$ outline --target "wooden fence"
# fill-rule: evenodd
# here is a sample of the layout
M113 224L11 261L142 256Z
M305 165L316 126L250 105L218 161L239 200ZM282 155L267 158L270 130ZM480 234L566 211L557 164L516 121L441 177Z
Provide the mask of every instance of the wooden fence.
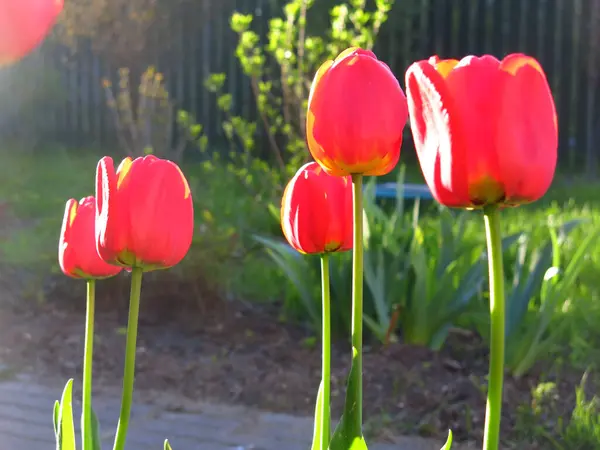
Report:
M375 52L388 63L401 81L410 62L437 54L443 57L460 57L467 54L491 53L499 57L512 52L523 52L537 57L547 72L557 105L560 129L560 151L561 167L575 169L584 167L594 173L597 164L600 139L600 114L598 92L600 59L600 0L396 0L388 21L382 28L376 43ZM50 41L17 66L0 70L0 132L2 136L23 136L81 146L93 144L104 146L116 144L114 126L106 104L101 81L104 76L115 76L115 68L111 68L90 50L80 49L75 55ZM228 74L227 88L233 95L236 111L252 119L255 114L249 83L241 71L234 54L237 37L229 28L229 19L233 11L255 14L255 27L263 36L266 32L269 18L281 15L281 0L200 0L201 14L192 17L180 13L173 28L175 47L147 61L164 73L171 93L180 107L193 113L204 126L211 142L222 139L221 119L216 107L214 95L204 90L203 81L209 73L224 72ZM334 0L316 0L316 4L328 2L327 7Z

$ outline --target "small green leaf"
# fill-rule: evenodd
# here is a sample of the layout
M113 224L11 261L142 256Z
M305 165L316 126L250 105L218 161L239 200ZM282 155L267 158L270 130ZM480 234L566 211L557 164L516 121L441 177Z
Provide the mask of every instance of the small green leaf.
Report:
M169 443L168 438L166 441L165 439L164 446L164 450L172 450L172 448Z
M58 400L56 400L54 405L53 412L53 423L55 435L58 441L59 433L59 428L60 422L59 424L60 404ZM57 441L57 445L59 444Z
M344 409L341 419L336 428L330 442L330 450L366 450L367 446L362 433L362 425L358 419L361 412L358 400L355 396L357 382L360 383L362 374L358 371L353 359L352 365L348 379ZM353 349L354 353L357 350Z
M72 389L73 379L70 379L67 383L64 389L60 403L59 413L58 417L59 431L57 438L57 450L76 450L74 424L72 406Z
M452 432L453 431L449 430L449 434L447 440L445 444L441 449L442 450L450 450L452 445L453 437Z
M324 393L323 388L323 381L321 381L318 391L315 409L315 418L314 425L313 440L311 450L327 450L327 448L323 448L322 444L324 428L323 430L324 423L323 418L323 403L324 399L323 397Z
M102 447L100 439L100 425L97 416L95 412L92 407L91 412L92 427L91 432L92 436L93 450L102 450Z

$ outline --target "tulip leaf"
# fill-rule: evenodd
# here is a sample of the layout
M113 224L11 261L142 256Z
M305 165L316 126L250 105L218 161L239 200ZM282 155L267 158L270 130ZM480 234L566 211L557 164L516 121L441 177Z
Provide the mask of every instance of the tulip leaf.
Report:
M355 395L357 390L356 385L360 383L361 375L353 361L348 380L344 408L342 416L335 430L330 443L329 450L367 450L367 446L362 433L362 425L360 419L361 410L358 408L359 402Z
M57 434L56 432L57 450L76 450L75 438L75 434L72 405L72 389L73 379L70 379L65 386L59 406L58 411L58 417L56 421L57 427L56 425ZM55 405L55 412L56 410L56 403Z
M53 423L55 436L57 440L57 444L58 446L59 431L59 427L60 423L59 422L60 407L60 403L57 399L54 404L53 413Z
M327 428L323 414L324 393L324 389L323 381L321 381L318 391L315 412L314 430L313 435L313 440L311 450L327 450L327 448L323 448L322 444L323 440L323 433L326 433L325 428ZM329 410L324 413L329 414Z
M91 408L91 415L92 425L91 432L92 438L93 450L102 450L102 447L100 439L100 426L99 421L95 412L93 408Z
M442 450L450 450L452 445L453 439L453 435L451 430L449 430L449 434L447 440L445 444L441 449Z
M256 241L263 245L268 255L283 271L296 289L306 311L311 318L315 331L321 330L321 318L316 307L318 305L311 290L311 286L314 286L314 281L311 277L312 272L308 263L308 259L293 249L293 248L283 241L260 236L253 236Z
M167 440L169 439L165 440L164 445L164 449L162 450L172 450L172 446L171 448L169 441Z

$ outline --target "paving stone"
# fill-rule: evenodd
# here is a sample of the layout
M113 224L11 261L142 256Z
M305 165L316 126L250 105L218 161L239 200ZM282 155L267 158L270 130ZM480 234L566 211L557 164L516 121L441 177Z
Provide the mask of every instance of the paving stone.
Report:
M189 412L176 412L164 411L164 407L159 404L145 404L134 399L126 450L162 450L165 438L168 438L174 450L308 450L312 436L312 419L282 414L263 412L242 407L199 403L191 405ZM62 393L63 386L53 385L45 386L25 376L21 376L16 379L0 382L0 435L1 449L38 450L49 450L55 447L52 425L52 406ZM120 398L102 393L93 397L94 407L100 421L103 450L111 450L120 404ZM414 438L400 438L392 444L370 444L370 450L439 450L442 444L429 440ZM79 443L79 420L81 408L78 398L74 398L74 414Z

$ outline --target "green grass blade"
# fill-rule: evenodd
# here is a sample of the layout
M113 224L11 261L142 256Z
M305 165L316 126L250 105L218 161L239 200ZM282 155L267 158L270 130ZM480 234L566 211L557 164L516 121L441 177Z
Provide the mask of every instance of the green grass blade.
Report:
M72 401L72 391L73 379L71 379L66 383L60 403L58 422L59 426L59 436L57 440L57 448L61 450L76 450L74 422L73 418Z
M93 450L102 450L102 447L100 437L100 424L96 414L93 408L91 410L91 415L92 427L91 432L92 436Z
M322 444L323 424L322 407L324 399L323 381L321 381L318 391L315 409L315 415L313 435L313 441L311 446L311 450L326 450L328 449L323 449Z
M60 404L58 400L54 402L53 415L53 425L56 439L58 440L59 436L59 428L60 424L59 420L60 408ZM59 442L57 442L57 445L59 445Z
M367 446L362 433L362 429L355 426L356 422L353 418L357 412L356 409L358 403L354 398L354 392L356 392L355 385L359 380L359 375L354 364L352 364L347 384L345 404L342 416L333 434L330 444L330 450L366 450Z
M442 450L451 450L451 448L453 440L453 435L451 430L449 430L449 434L447 440L445 444L441 449Z

